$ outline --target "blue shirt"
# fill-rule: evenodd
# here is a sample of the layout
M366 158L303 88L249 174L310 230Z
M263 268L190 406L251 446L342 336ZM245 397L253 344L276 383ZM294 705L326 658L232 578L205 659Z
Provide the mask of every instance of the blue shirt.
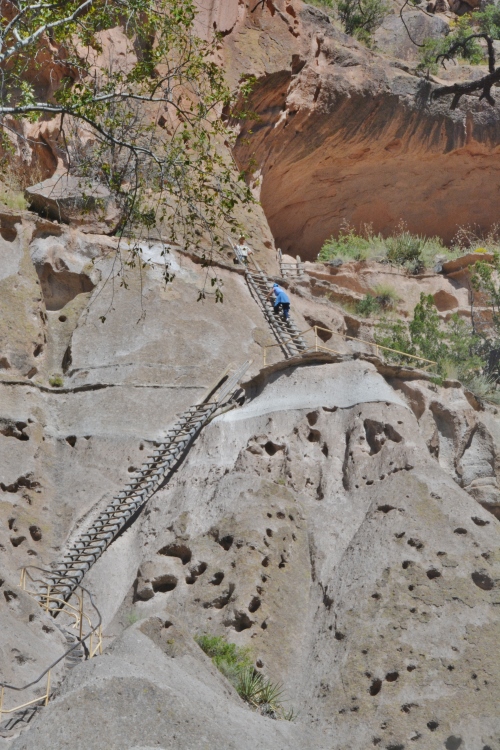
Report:
M274 301L275 306L281 303L288 303L290 302L289 298L283 289L282 289L278 287L274 289L275 297L275 303Z

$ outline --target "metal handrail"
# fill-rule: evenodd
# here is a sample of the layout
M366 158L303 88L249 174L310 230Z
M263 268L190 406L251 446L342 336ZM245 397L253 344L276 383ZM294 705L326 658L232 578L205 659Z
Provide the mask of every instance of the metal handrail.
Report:
M337 354L343 354L329 347L319 344L319 340L318 331L323 331L339 337L345 340L355 341L375 348L375 356L380 357L379 350L392 352L418 361L427 363L424 369L426 369L432 365L437 365L437 362L415 355L410 354L405 352L362 339L344 334L316 325L307 329L291 339L302 337L311 331L315 331L315 340L314 347L310 347L302 353L313 351L325 351ZM263 347L263 363L265 367L267 363L267 350L279 346L279 344L270 344Z
M36 579L31 575L30 570L37 570L46 574L51 572L37 566L27 566L21 570L20 588L37 601L38 604L48 612L55 612L49 608L50 601L58 601L57 613L64 611L71 617L75 617L74 628L79 627L79 636L73 645L52 663L34 680L24 686L15 686L5 682L0 682L0 723L4 714L11 714L43 701L46 706L50 697L51 671L73 651L88 640L87 653L87 658L93 658L98 652L102 655L102 618L90 591L81 585L77 587L82 591L81 595L75 593L75 597L78 601L78 608L59 597L54 596L49 593L41 595L37 592L26 589L27 578L31 583L44 582L40 579ZM21 692L37 684L47 674L46 688L44 694L24 703L9 709L4 708L4 700L5 690L10 690ZM98 619L98 623L93 627L90 617L83 609L84 593L88 595L92 607ZM83 634L83 621L88 623L90 629L87 634ZM97 634L97 645L93 645L93 636Z

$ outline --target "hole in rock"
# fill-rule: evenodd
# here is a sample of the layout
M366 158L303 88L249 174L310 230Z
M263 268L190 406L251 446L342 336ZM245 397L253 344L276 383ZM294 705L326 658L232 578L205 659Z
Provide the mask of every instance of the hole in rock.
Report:
M273 536L273 532L272 529L268 528L266 530L266 534L268 537L272 537Z
M17 237L17 231L14 225L8 226L2 223L0 227L0 234L3 239L8 242L13 242Z
M68 373L68 371L72 364L72 352L71 345L68 345L63 356L61 367L64 374Z
M372 682L369 688L369 692L371 696L375 696L380 692L382 685L382 681L377 678L372 681Z
M14 528L16 519L14 517L9 519L8 520L8 526L9 530L18 530Z
M307 414L306 417L310 426L314 426L317 422L319 417L319 413L318 411L314 411Z
M225 621L224 624L227 628L233 626L237 633L250 628L251 628L253 623L245 612L235 612L233 620Z
M404 560L402 564L403 569L407 569L413 564L412 561L408 560Z
M404 531L400 533L395 533L395 538L400 539L404 537L405 536L405 532Z
M489 524L490 522L486 520L484 520L478 517L472 517L472 521L478 526L482 527Z
M394 745L392 744L386 746L386 750L405 750L405 748L404 744L398 744Z
M315 443L320 442L321 438L321 433L317 430L310 430L310 431L307 438L309 442Z
M61 322L66 322L67 320L67 316L65 315L60 315L58 319Z
M41 530L38 526L34 525L33 525L29 527L29 531L31 536L34 541L40 541L42 538L42 534Z
M274 456L279 449L281 448L270 441L269 441L264 445L264 449L269 456Z
M261 625L261 629L266 630L268 626L266 621L263 621Z
M225 607L229 603L231 599L235 589L235 585L231 583L228 585L228 589L222 594L211 602L206 602L203 606L205 609L210 608L221 609Z
M448 737L445 743L445 746L446 750L458 750L462 745L462 738L458 737L452 735Z
M477 572L473 572L471 577L476 586L483 590L488 591L494 589L494 583L492 579L487 575L483 573Z
M398 671L395 671L387 673L385 678L387 682L394 682L398 679L399 675Z
M281 512L277 512L277 517L280 519L285 519L285 513L284 513L280 511Z
M281 554L281 557L280 562L278 566L281 570L282 569L286 566L287 561L285 555Z
M174 543L166 546L159 550L158 554L177 558L181 560L184 566L191 561L192 555L191 551L186 545Z
M433 732L434 731L439 727L439 723L435 721L429 721L427 724L428 729Z
M345 634L339 631L336 631L335 634L335 639L339 641L343 640L345 638Z
M395 507L387 504L386 505L382 505L377 507L377 511L384 512L382 513L387 513L391 511L396 509Z
M24 441L29 441L29 436L23 432L26 427L27 427L27 423L19 421L15 423L9 422L3 422L3 425L0 421L0 433L6 437L13 437L19 440Z
M185 579L187 584L194 584L198 577L206 571L207 567L207 563L202 562L190 570L190 575Z
M233 536L229 535L227 535L217 541L220 545L225 551L229 551L232 545L234 540Z
M409 712L410 714L411 709L415 707L418 707L418 704L414 703L407 703L409 704L405 704L401 707L401 711L408 714Z
M72 447L74 447L75 446L77 441L77 437L73 435L71 436L66 437L66 442Z
M263 567L268 567L269 565L269 557L266 556L262 561L261 563Z
M152 580L152 588L155 593L165 593L171 591L177 587L178 580L175 576L171 575L163 575L159 576Z
M46 309L52 311L59 310L74 299L79 294L91 292L95 286L91 279L84 273L77 273L70 271L66 268L59 270L54 269L50 263L47 262L42 265L37 265L36 269L39 279L46 307Z
M468 533L466 529L459 527L454 530L454 533L460 535L465 535Z
M264 667L264 664L261 659L257 659L256 662L256 667L259 668L259 669Z
M268 518L272 518L272 513L269 513L268 511L267 516Z
M14 547L18 547L20 545L26 540L26 536L19 536L17 537L11 537L10 539L11 543Z
M413 586L415 585L409 585L408 587L409 591L413 591L415 587Z
M321 450L324 456L327 457L329 456L329 452L328 445L325 443L324 443Z
M173 624L171 621L167 620L166 620L163 625L163 628L166 629L170 628Z
M413 547L418 550L423 549L424 545L420 540L412 538L410 538L407 543L408 545Z
M213 576L209 583L213 585L219 586L222 582L224 578L224 573L222 572L218 572L213 575Z
M441 577L441 573L437 570L433 568L432 568L428 570L426 574L429 579L432 580Z
M261 606L261 602L260 598L255 596L251 601L248 607L249 612L253 613L257 611L260 607Z
M370 455L375 455L380 451L387 440L397 443L401 442L402 437L390 424L383 424L374 420L366 419L364 422L364 428L367 442L370 448Z
M36 358L40 355L43 350L43 346L42 344L38 344L35 348L33 352L33 356Z
M381 598L381 597L380 593L377 592L373 594L372 593L371 597L377 600Z
M13 600L17 599L17 594L10 590L6 590L5 592L4 590L4 596L6 600L6 602L9 602Z
M410 672L414 671L416 668L416 666L411 664L407 666L407 671Z

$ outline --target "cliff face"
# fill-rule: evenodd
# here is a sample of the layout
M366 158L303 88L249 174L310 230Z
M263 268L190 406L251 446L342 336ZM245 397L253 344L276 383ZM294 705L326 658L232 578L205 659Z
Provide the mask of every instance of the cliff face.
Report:
M431 86L426 81L406 72L403 64L367 50L337 30L319 10L296 4L297 36L293 38L286 66L259 78L249 105L258 118L243 125L235 154L241 167L255 168L260 187L260 198L277 244L285 252L314 260L325 239L337 231L343 219L358 227L367 222L377 232L390 233L402 218L412 232L451 240L459 227L470 224L486 230L496 221L495 194L499 181L498 144L499 130L498 108L481 103L467 103L468 110L449 111L449 101L430 102Z

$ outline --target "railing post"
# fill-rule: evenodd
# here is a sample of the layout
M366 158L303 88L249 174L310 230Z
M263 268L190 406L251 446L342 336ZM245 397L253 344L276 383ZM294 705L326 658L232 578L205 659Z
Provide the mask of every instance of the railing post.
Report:
M84 591L85 590L81 589L80 606L79 617L80 615L79 632L79 638L80 642L82 640L83 630L83 609Z
M2 721L3 706L4 694L4 687L2 686L0 690L0 725Z
M50 584L47 584L46 600L46 604L45 611L47 612L49 611L50 593Z
M99 625L98 631L99 635L99 654L102 655L102 625Z
M47 705L49 701L50 685L50 678L51 672L50 669L47 675L47 687L45 701L45 706Z

